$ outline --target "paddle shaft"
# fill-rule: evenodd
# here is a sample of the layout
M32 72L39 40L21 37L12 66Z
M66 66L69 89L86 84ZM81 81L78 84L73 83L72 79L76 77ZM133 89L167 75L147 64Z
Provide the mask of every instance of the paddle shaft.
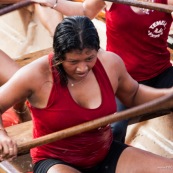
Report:
M21 8L32 4L32 3L34 3L29 0L24 0L26 1L22 1L12 4L13 5L9 5L1 9L0 10L0 16L8 13Z
M146 2L135 0L104 0L107 1L112 2L120 4L124 4L137 7L150 9L152 10L156 10L161 12L170 13L173 11L173 6L171 5L164 4L158 3ZM8 13L18 9L29 5L33 3L33 2L29 1L31 0L28 0L24 1L18 2L12 5L10 5L1 9L0 10L0 16Z
M106 1L113 2L119 4L124 4L137 7L144 8L152 10L154 10L167 13L171 13L173 10L173 5L164 4L158 3L147 2L138 0L104 0Z
M69 137L88 131L102 127L112 123L118 121L135 117L140 116L146 116L146 115L161 111L169 110L170 112L173 107L173 94L169 95L167 95L158 99L152 101L133 108L120 112L116 113L94 120L63 130L38 138L31 140L33 141L20 143L20 145L18 145L18 154L20 155L29 151L29 149L46 144L52 142L63 139Z

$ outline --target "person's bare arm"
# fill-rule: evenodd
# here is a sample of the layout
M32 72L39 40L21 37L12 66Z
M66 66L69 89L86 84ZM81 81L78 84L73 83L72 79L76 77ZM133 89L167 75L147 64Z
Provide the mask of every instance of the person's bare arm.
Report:
M1 61L0 66L0 86L1 86L7 82L20 68L20 66L4 52L1 49L0 52L0 63ZM21 102L14 105L13 106L14 110L17 115L22 121L22 122L27 121L31 119L29 110L27 108L25 104L25 100L23 101L21 101Z
M77 15L84 16L84 15L92 19L105 7L105 2L102 0L86 0L83 2L76 2L65 0L59 0L57 1L57 5L54 4L56 4L56 0L33 0L31 1L36 2L49 7L54 7L54 9L67 16L72 16Z
M173 0L169 0L166 2L170 5L173 5Z
M103 64L111 83L116 96L128 107L136 106L142 104L160 97L166 95L164 94L173 93L173 88L169 89L157 89L143 85L140 84L131 77L127 71L123 62L121 58L117 55L111 52L102 51L105 53L98 54L98 57L101 57L102 64Z
M9 80L12 75L20 68L18 64L12 59L4 52L1 49L0 51L0 86L2 85Z
M53 37L55 29L59 22L60 23L63 19L63 14L62 14L59 12L53 9L48 7L42 6L39 4L35 4L35 12L42 24L49 32L52 37Z
M116 93L118 98L127 106L130 107L139 105L147 102L158 98L167 94L169 94L173 93L173 88L167 89L158 89L147 86L146 85L138 84L138 82L133 79L127 72L123 62L120 62L119 66L117 66L122 68L118 69L119 73L120 71L120 75L118 88Z

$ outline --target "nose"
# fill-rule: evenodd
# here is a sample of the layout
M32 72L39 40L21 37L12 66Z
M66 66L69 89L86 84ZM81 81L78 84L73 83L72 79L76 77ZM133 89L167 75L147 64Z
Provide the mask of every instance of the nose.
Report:
M81 63L77 65L79 66L76 68L77 73L78 72L82 72L83 73L87 71L88 69L88 67L86 63Z

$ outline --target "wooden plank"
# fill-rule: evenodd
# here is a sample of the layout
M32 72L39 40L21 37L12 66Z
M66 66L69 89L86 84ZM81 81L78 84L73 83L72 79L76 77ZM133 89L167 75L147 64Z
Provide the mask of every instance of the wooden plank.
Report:
M19 145L24 142L31 141L32 139L32 121L29 121L19 124L11 126L6 128L8 135L12 137L15 141L16 139L17 144Z
M41 50L31 53L24 55L20 57L15 60L20 66L23 66L41 57L48 54L53 51L53 48L51 47L49 48L48 48Z
M17 155L19 156L12 161L6 161L0 162L0 173L24 173L31 172L33 167L32 162L32 160L30 156L29 151L28 152L21 154L23 155ZM31 141L32 141L32 121L27 121L29 122L26 122L12 126L6 128L7 132L12 138L16 140L19 145L24 142Z
M4 161L0 163L0 173L24 173L31 172L33 168L32 160L30 156L29 149L28 152L21 154L23 155L17 155L19 156L12 161ZM31 141L32 141L32 121L27 121L29 122L26 122L12 126L6 128L6 130L9 136L11 136L19 145L24 142Z

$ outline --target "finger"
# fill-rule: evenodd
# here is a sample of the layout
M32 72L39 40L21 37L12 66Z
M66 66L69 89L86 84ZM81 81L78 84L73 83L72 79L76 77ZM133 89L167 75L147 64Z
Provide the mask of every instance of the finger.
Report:
M6 160L4 159L8 159L17 155L17 147L14 141L12 140L7 143L3 145L2 156L2 158L0 159Z
M15 157L17 156L17 146L15 142L13 140L10 145L9 143L9 147L8 145L9 149L8 147L9 154L8 158Z
M15 141L12 141L13 145L11 146L13 146L13 150L12 154L15 158L17 155L17 151L18 153L17 146L17 145Z
M0 146L0 162L3 161L3 154L2 156L3 152L3 148L1 144Z
M1 160L5 160L9 152L9 151L8 147L9 149L8 145L4 144L2 147L1 158Z
M0 147L0 154L2 154L3 148L1 144Z
M0 154L0 162L4 160L2 154Z

